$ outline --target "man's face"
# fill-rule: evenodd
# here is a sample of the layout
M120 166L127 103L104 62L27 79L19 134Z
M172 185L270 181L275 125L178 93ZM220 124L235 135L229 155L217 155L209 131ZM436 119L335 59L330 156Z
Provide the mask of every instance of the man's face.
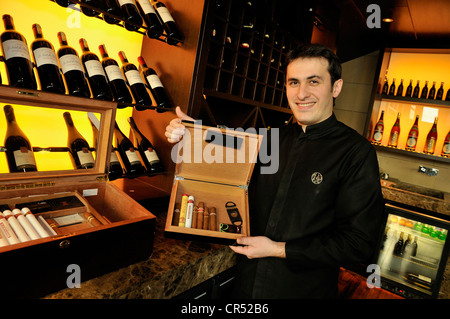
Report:
M287 67L286 77L287 81L286 86L286 91L287 99L294 116L299 124L305 129L306 126L322 122L331 116L333 109L333 98L337 97L341 90L343 81L339 78L332 87L331 82L331 77L328 71L328 61L324 58L300 58L291 62Z

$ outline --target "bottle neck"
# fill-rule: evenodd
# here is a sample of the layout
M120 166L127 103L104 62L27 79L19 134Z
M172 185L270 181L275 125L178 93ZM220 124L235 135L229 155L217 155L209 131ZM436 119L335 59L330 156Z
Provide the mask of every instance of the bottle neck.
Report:
M80 46L83 52L88 52L90 51L86 40L83 38L82 37L79 41Z
M5 30L15 30L14 24L13 22L13 18L9 15L4 15L3 18Z
M68 46L67 38L66 37L64 33L60 32L58 34L58 39L61 46Z
M100 45L99 47L99 51L103 59L104 58L108 58L109 56L104 45Z
M41 28L39 24L34 24L32 27L34 35L35 38L38 39L42 39L43 37L42 29Z

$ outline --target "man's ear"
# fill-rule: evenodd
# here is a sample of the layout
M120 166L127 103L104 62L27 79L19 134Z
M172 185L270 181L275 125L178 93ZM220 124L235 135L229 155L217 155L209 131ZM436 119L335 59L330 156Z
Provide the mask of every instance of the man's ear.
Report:
M343 79L337 79L333 85L333 97L336 98L337 98L340 93L342 89L343 83Z

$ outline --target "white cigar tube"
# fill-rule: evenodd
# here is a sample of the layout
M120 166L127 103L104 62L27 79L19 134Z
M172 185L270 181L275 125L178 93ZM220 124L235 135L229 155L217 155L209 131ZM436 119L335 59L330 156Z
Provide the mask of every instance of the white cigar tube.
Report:
M2 232L7 240L9 244L13 244L20 243L19 239L17 237L14 232L9 223L2 213L0 211L0 227Z
M42 226L45 229L52 235L57 235L57 233L55 231L42 216L39 216L38 219L39 222Z
M9 244L4 234L3 233L1 226L0 228L0 247L3 247L9 245Z
M194 202L194 196L189 196L188 199L187 210L186 214L186 218L185 227L190 228L192 227L193 212Z
M29 236L27 235L25 231L10 210L5 210L3 213L5 217L17 236L20 242L25 242L30 240Z
M37 232L41 238L49 237L49 235L47 232L38 221L31 211L27 207L23 207L21 211L22 213L27 219L33 227Z
M39 235L28 220L27 219L22 213L20 209L13 209L12 214L13 212L14 217L18 220L20 224L32 241L33 240L38 239L41 237Z

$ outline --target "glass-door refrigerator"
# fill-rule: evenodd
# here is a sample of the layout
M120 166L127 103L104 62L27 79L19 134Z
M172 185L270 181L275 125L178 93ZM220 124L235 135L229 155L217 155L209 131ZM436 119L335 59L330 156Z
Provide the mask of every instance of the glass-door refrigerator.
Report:
M450 227L450 216L436 213L394 202L387 202L385 206L387 215L384 233L380 239L377 263L380 268L381 278L381 287L404 297L412 299L423 298L437 298L449 253L449 242L448 235Z

